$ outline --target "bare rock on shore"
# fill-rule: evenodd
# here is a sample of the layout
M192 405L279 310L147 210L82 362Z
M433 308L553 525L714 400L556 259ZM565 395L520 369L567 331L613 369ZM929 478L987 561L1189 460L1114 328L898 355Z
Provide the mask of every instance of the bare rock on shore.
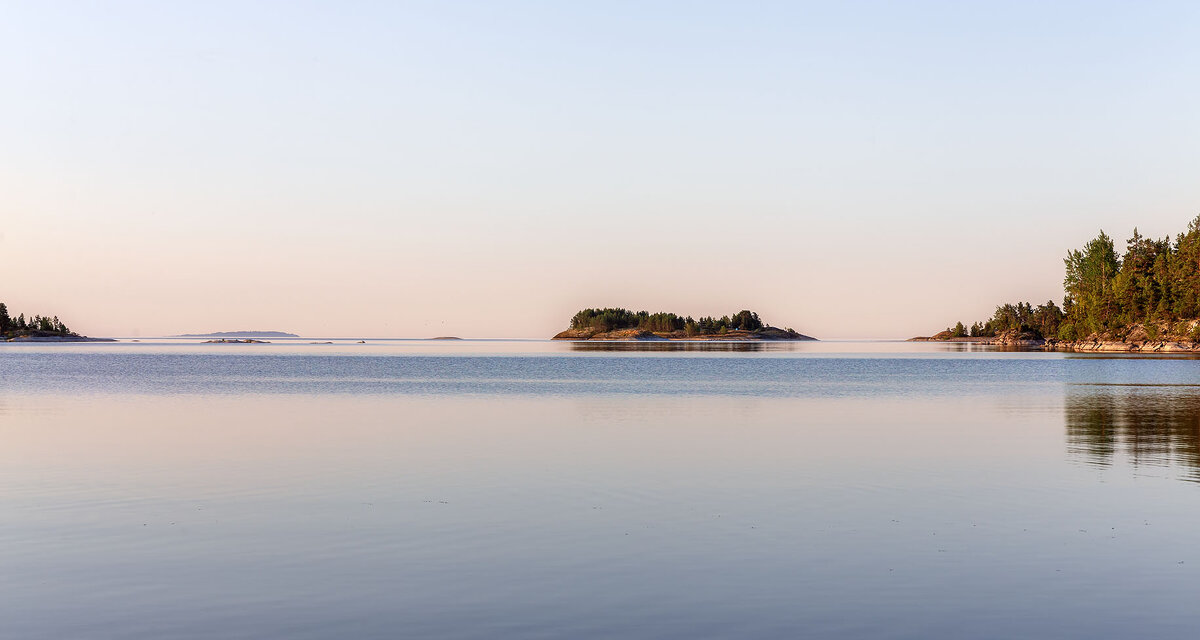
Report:
M1164 322L1147 324L1143 323L1136 323L1107 332L1093 334L1079 340L1071 341L1050 340L1045 347L1049 350L1092 352L1176 353L1200 352L1200 320L1188 320L1175 323Z
M95 338L84 336L41 335L24 335L7 338L5 341L10 342L114 342L117 340L110 338Z
M1080 352L1122 352L1145 353L1168 353L1175 352L1179 353L1200 352L1200 343L1186 341L1164 340L1130 341L1120 341L1088 339L1077 341L1048 341L1046 346L1048 350L1075 351Z

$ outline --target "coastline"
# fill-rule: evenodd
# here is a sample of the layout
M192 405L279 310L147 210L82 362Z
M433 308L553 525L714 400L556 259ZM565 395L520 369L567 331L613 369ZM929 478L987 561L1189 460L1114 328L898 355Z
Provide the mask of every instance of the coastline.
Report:
M1048 351L1101 352L1154 353L1200 353L1200 343L1183 340L1167 340L1135 342L1092 340L1065 342L1054 340L1046 340L1042 348Z
M97 338L82 336L18 336L4 339L3 342L116 342L117 340L110 338Z
M1200 353L1200 343L1185 339L1148 340L1140 341L1123 341L1094 339L1071 341L1062 341L1054 339L1014 338L1003 336L996 337L968 337L939 339L931 337L919 337L911 338L905 341L914 342L966 343L983 345L1039 349L1047 351L1080 352L1143 353Z

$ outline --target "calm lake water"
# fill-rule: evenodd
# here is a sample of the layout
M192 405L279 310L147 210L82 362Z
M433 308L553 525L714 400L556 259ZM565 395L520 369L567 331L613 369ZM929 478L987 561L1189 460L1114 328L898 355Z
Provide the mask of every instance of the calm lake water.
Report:
M1200 616L1200 360L1184 357L1104 356L989 351L948 345L866 342L747 345L601 345L511 341L223 344L159 341L109 344L0 345L0 636L8 638L836 638L1193 637Z

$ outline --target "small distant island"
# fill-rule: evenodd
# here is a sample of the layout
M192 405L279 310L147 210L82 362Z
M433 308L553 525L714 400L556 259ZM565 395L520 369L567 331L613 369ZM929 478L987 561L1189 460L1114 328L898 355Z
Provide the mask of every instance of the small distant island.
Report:
M22 312L15 319L11 317L6 304L0 302L0 340L11 341L79 342L84 341L114 341L106 338L90 338L79 334L71 330L55 316L48 316L34 315L27 318Z
M198 334L183 334L170 337L185 338L299 338L300 336L296 334L277 331L225 331L221 332L217 332Z
M1200 215L1189 224L1187 231L1172 238L1153 239L1142 236L1135 227L1122 256L1115 250L1113 239L1102 231L1081 249L1069 251L1065 259L1064 300L1061 309L1051 300L1034 308L1028 301L998 306L991 319L966 326L961 322L931 336L910 339L917 341L969 342L1019 347L1037 347L1049 350L1153 352L1200 352Z
M665 312L632 311L621 308L589 309L578 311L570 321L570 328L552 337L556 340L722 340L747 341L770 340L817 340L788 328L781 329L764 324L755 312L743 309L731 316L691 318Z

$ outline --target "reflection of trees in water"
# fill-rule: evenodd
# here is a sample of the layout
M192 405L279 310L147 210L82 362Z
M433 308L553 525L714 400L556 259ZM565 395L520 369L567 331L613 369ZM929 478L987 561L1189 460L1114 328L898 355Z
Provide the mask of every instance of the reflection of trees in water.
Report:
M792 345L786 342L757 342L679 341L581 341L569 343L572 351L623 351L668 352L700 351L707 352L754 352L768 350L783 351L792 349Z
M1068 388L1065 406L1065 426L1069 453L1091 464L1110 465L1116 453L1127 455L1134 465L1181 466L1190 480L1200 481L1200 387L1121 386L1073 386Z

